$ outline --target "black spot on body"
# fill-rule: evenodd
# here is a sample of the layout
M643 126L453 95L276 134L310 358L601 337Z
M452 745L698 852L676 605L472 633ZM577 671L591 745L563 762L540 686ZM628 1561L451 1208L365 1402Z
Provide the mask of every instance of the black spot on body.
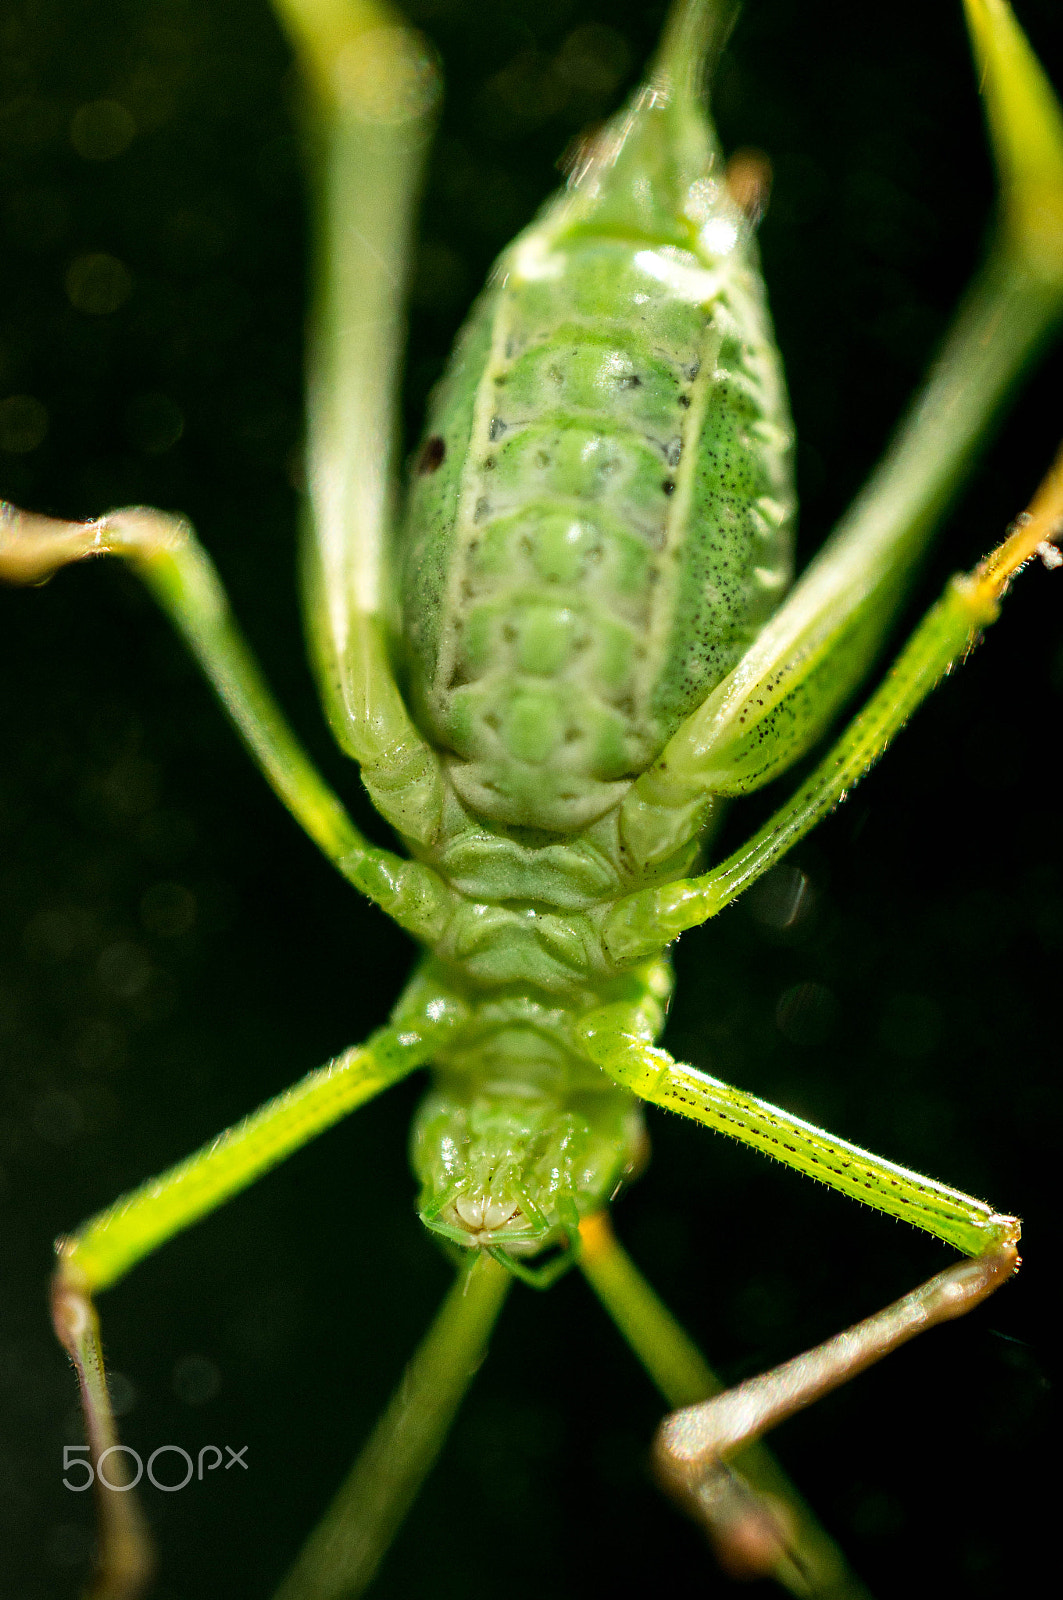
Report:
M424 442L419 453L416 464L416 475L429 475L437 471L445 459L446 449L445 441L441 436L433 435Z

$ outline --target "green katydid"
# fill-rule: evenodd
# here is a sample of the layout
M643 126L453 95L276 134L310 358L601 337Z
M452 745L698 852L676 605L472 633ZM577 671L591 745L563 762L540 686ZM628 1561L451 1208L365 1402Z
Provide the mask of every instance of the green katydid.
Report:
M388 628L397 629L364 544L349 534L379 517L365 508L382 448L377 397L364 380L388 362L356 337L345 348L329 295L343 292L326 274L312 430L321 566L311 584L322 687L379 809L413 845L418 865L366 848L335 799L312 773L229 630L209 563L172 521L120 513L98 524L7 523L6 576L33 581L68 560L108 549L131 556L193 643L275 786L349 878L438 953L391 1030L216 1147L212 1160L176 1169L177 1181L161 1194L158 1185L76 1234L59 1294L59 1321L86 1375L92 1425L107 1436L106 1402L92 1380L95 1358L83 1290L103 1286L288 1150L430 1056L453 1074L421 1117L422 1218L452 1244L484 1252L469 1282L486 1326L507 1281L496 1269L540 1273L537 1255L548 1250L549 1272L582 1263L622 1325L638 1299L602 1229L599 1209L639 1160L639 1131L629 1097L597 1085L603 1073L642 1096L746 1135L852 1194L873 1185L878 1205L922 1224L990 1266L948 1274L948 1293L969 1282L974 1300L1011 1269L1011 1219L760 1109L652 1047L667 999L659 948L687 927L718 911L841 795L937 678L995 614L995 591L982 583L953 588L872 704L860 743L846 736L796 808L756 836L753 849L691 879L712 794L741 792L793 761L825 726L876 643L900 583L889 538L904 524L920 533L1002 389L1057 314L1054 245L1035 238L1045 201L1028 202L1023 180L1058 181L1057 113L1045 99L1036 137L1007 152L1008 118L1033 115L1030 74L1011 78L992 53L1008 15L994 6L975 10L988 32L986 73L1003 123L1010 225L1031 211L1035 228L971 314L983 319L939 381L950 387L948 429L910 434L903 474L912 503L884 517L888 555L876 562L865 541L847 565L836 553L818 564L819 605L791 601L757 634L769 607L745 594L721 623L681 596L711 586L701 572L672 584L672 597L654 619L618 614L602 625L652 639L651 666L634 687L611 667L604 723L576 713L575 738L559 722L565 697L528 689L524 680L558 677L543 660L568 659L587 646L559 639L571 620L534 611L523 593L501 635L490 632L512 571L531 537L531 558L550 601L572 576L572 503L607 499L602 482L632 480L627 507L645 548L678 552L697 502L696 443L727 379L747 378L737 429L754 423L760 448L729 446L728 466L754 490L744 565L772 596L786 557L778 549L788 494L777 458L786 452L786 424L755 303L742 333L753 350L749 371L721 352L722 306L757 299L749 289L746 226L727 190L707 175L692 98L692 30L701 8L681 8L655 103L645 102L624 146L588 166L568 206L528 234L510 257L501 310L490 305L463 359L473 367L470 397L446 400L414 468L421 524L409 536L406 687L414 723L388 674ZM353 173L378 227L394 226L393 260L403 256L402 146L418 145L416 108L430 99L425 65L400 34L380 34L378 14L338 11L344 71L354 62L353 88L321 100L317 138L345 171L336 191L350 204ZM587 370L583 339L559 378L535 368L548 336L584 316L615 240L624 245L640 284L623 291L662 322L634 354L620 343ZM629 407L615 427L642 433L634 464L611 459L585 484L587 392L607 376ZM751 1510L727 1473L717 1469L700 1415L691 1498L724 1502L705 1513L725 1546L750 1533ZM532 535L490 501L532 484L534 507L557 495L570 522L559 532L545 517ZM311 75L336 71L328 35L295 5ZM364 297L382 249L324 256ZM615 594L640 592L629 571L639 556L591 548ZM681 614L710 645L691 667L667 620ZM766 740L765 719L749 711L767 693L798 685ZM112 1516L111 1580L117 1593L131 1527ZM1014 554L1021 561L1052 535L1056 506L1050 488L1034 541ZM468 707L509 644L516 656L478 710ZM652 214L638 212L644 168L660 163ZM683 1359L662 1375L673 1404L686 1391ZM537 434L534 410L551 383L562 395ZM667 1323L661 1312L641 1354L652 1368ZM466 602L474 640L459 649L455 616ZM711 324L713 374L706 353L688 352ZM488 557L477 557L478 527L498 537ZM582 240L591 289L581 287L575 260ZM667 199L669 183L692 200L687 213ZM515 410L485 387L505 378ZM415 1478L432 1451L425 1439L410 1470ZM443 553L415 542L441 529ZM290 1594L314 1592L305 1566ZM728 691L736 681L755 685L746 700ZM997 340L1001 295L1011 314ZM987 363L970 382L972 350ZM449 552L459 528L463 567ZM495 1087L485 1101L466 1082ZM367 103L370 122L344 109ZM474 1348L485 1327L464 1327Z

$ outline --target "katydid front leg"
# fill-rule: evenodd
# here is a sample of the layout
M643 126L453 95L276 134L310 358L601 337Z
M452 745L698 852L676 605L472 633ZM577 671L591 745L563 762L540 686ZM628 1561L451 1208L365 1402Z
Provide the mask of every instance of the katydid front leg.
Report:
M755 1442L738 1448L736 1457L714 1472L714 1516L709 1527L722 1566L737 1579L768 1575L794 1596L816 1595L821 1600L869 1600L866 1590L847 1565L842 1552L822 1528L772 1455ZM610 1317L669 1405L683 1408L677 1415L703 1410L723 1394L723 1384L617 1242L606 1211L584 1218L580 1230L583 1247L579 1265Z
M858 1200L919 1226L974 1258L949 1268L895 1303L815 1349L726 1393L672 1413L659 1432L656 1453L662 1476L703 1522L726 1562L771 1571L786 1550L789 1531L780 1524L773 1540L770 1502L743 1487L727 1465L728 1456L747 1449L775 1425L847 1381L921 1332L971 1311L1018 1269L1019 1222L975 1199L852 1146L780 1109L674 1060L653 1043L660 1016L648 1007L624 1003L600 1008L583 1018L582 1038L589 1055L610 1075L643 1098L728 1134ZM702 923L736 897L845 796L937 682L976 641L982 628L995 620L1003 594L1019 569L1035 555L1056 566L1055 540L1063 529L1063 450L1008 538L971 575L953 580L943 600L930 612L877 692L801 789L734 855L704 876L631 895L619 903L606 922L604 944L618 962L643 959L684 928Z
M761 1572L771 1571L786 1548L789 1532L780 1526L777 1542L769 1536L770 1506L737 1485L726 1464L728 1456L747 1447L776 1425L927 1329L971 1311L1018 1269L1019 1222L969 1195L919 1175L824 1132L788 1112L676 1061L652 1043L652 1023L637 1005L616 1004L588 1014L582 1029L587 1052L608 1074L643 1099L723 1132L854 1198L919 1227L974 1258L956 1264L889 1307L810 1352L724 1394L675 1412L667 1419L658 1438L657 1456L665 1481L688 1502L729 1564L751 1566L761 1551Z
M655 1444L655 1458L663 1482L691 1508L726 1556L736 1548L747 1560L751 1547L771 1552L771 1542L763 1537L764 1507L738 1492L726 1462L734 1452L746 1450L772 1428L860 1373L918 1334L971 1311L1013 1275L1021 1262L1012 1240L991 1247L980 1257L955 1264L882 1310L817 1347L710 1400L672 1412L660 1427ZM1013 1226L1015 1242L1020 1234L1017 1218L997 1219ZM786 1529L780 1529L780 1541L785 1543Z
M207 1215L319 1134L429 1060L460 1028L467 1012L463 1004L427 974L414 978L388 1026L310 1074L177 1165L118 1200L57 1245L59 1260L53 1284L53 1324L77 1371L99 1505L99 1547L96 1577L89 1600L136 1600L150 1579L153 1563L147 1532L122 1476L122 1456L106 1454L119 1448L106 1382L94 1294L116 1282L137 1263L183 1229Z

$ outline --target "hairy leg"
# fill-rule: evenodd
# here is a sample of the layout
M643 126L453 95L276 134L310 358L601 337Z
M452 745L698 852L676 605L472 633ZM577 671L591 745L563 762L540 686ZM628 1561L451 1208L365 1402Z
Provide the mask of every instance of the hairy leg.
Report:
M704 1403L686 1407L666 1418L656 1438L655 1455L662 1478L727 1548L736 1518L727 1513L732 1475L728 1463L745 1455L767 1431L865 1370L919 1333L971 1311L1015 1272L1020 1261L1012 1243L995 1247L976 1260L957 1263L882 1310L817 1347Z
M865 1589L849 1568L842 1554L766 1447L753 1442L742 1447L715 1473L713 1517L701 1514L722 1565L736 1578L770 1576L789 1593L827 1600L868 1600ZM582 1250L580 1266L603 1306L669 1405L699 1410L725 1389L684 1330L679 1326L615 1238L606 1212L586 1218L581 1226Z
M87 523L64 522L4 506L0 515L0 581L36 585L67 564L100 555L117 555L126 560L143 580L184 639L271 786L304 829L344 876L416 937L429 942L440 933L454 897L432 870L370 844L354 825L338 797L321 778L276 703L234 619L215 566L185 520L154 511L133 507Z
M842 1141L781 1109L674 1060L652 1043L645 1017L636 1006L618 1004L597 1010L584 1019L583 1036L589 1054L609 1075L646 1100L725 1133L854 1198L923 1229L975 1259L959 1262L889 1307L810 1352L719 1397L678 1411L666 1421L658 1442L658 1460L663 1476L703 1521L715 1542L727 1549L737 1533L740 1547L748 1541L746 1519L736 1515L728 1461L771 1428L924 1331L968 1312L1014 1274L1018 1266L1019 1220L996 1212L985 1203Z
M1002 193L999 220L984 266L967 295L928 378L878 468L835 532L736 667L674 734L657 760L633 785L620 813L625 845L640 865L664 858L697 832L709 796L747 793L779 775L818 740L863 677L891 627L897 606L939 518L964 482L965 472L1015 380L1063 315L1063 110L1005 0L964 0Z
M864 709L857 715L804 784L743 847L705 874L625 896L605 917L603 945L618 965L629 965L653 955L685 929L703 923L733 901L838 804L870 768L933 688L977 643L984 628L996 620L1001 601L1017 571L1035 555L1056 566L1055 540L1063 529L1063 449L1027 509L1017 520L1009 537L969 575L953 578L940 601L929 611Z
M337 742L357 760L376 809L407 837L428 843L438 826L444 801L440 759L411 721L393 676L385 644L390 587L387 569L397 436L396 403L405 331L405 299L414 211L439 97L439 74L425 40L381 0L274 0L275 9L296 50L309 140L309 176L314 224L313 297L307 355L308 499L303 556L307 626L320 689Z
M414 978L391 1023L363 1045L348 1050L279 1095L182 1162L118 1200L59 1243L52 1302L54 1327L77 1370L100 1515L98 1566L91 1600L133 1600L142 1593L152 1571L151 1552L144 1525L122 1478L122 1455L107 1457L107 1473L101 1473L101 1458L119 1449L107 1388L93 1295L115 1283L138 1262L176 1234L208 1214L337 1121L424 1063L462 1023L465 1008L429 981Z

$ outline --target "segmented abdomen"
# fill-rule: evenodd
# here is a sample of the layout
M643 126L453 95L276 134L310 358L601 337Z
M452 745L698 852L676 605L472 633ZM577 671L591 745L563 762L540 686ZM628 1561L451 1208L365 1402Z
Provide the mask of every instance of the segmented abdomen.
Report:
M474 315L433 404L411 495L403 589L411 700L433 742L452 753L451 781L472 812L495 822L565 832L581 828L615 803L685 716L731 668L782 594L790 563L789 416L752 249L736 226L720 256L587 233L559 240L534 227L510 248Z

